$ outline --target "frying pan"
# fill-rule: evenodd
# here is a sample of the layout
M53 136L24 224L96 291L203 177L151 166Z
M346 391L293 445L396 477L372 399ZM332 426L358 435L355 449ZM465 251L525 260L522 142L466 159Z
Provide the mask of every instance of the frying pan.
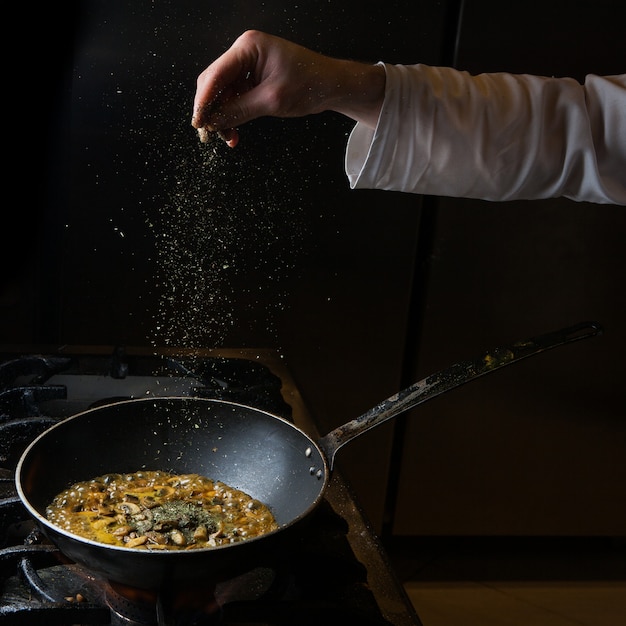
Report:
M491 351L474 360L461 362L418 382L315 441L289 421L262 410L227 401L182 397L164 397L123 401L87 410L57 423L34 440L24 452L15 470L18 496L43 532L67 557L112 581L138 588L157 590L204 579L217 580L259 565L280 546L279 542L308 519L321 500L331 477L337 450L367 431L429 399L476 378L542 351L601 333L598 323L587 322ZM109 473L130 473L141 469L168 470L175 473L197 473L236 487L271 507L280 529L259 537L220 547L182 551L159 551L111 546L78 537L50 523L45 517L46 507L57 494L73 483Z

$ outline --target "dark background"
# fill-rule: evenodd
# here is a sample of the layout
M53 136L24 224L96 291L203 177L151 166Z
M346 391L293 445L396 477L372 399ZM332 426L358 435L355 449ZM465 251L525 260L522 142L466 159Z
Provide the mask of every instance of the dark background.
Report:
M591 318L604 323L604 336L539 357L450 393L341 450L340 462L377 529L394 535L620 535L626 526L622 502L626 445L623 353L626 348L624 208L559 200L498 203L349 190L343 169L344 148L352 123L332 113L296 120L261 119L243 127L240 147L201 146L189 124L196 76L246 28L264 29L329 54L375 62L451 64L471 72L504 71L574 76L624 72L623 2L496 2L491 0L400 2L310 2L298 7L275 2L164 1L122 3L87 1L47 7L17 19L22 43L9 65L8 200L3 215L0 343L9 344L59 344L274 348L283 356L323 432L354 417L417 378L486 349Z

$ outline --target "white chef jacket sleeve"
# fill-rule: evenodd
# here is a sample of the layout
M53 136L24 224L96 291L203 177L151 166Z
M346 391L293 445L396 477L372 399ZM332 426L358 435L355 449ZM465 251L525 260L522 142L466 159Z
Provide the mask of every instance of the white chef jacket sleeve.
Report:
M347 144L345 168L352 188L382 189L443 196L475 198L494 201L546 198L564 196L574 200L626 205L626 74L617 76L587 76L583 85L573 79L499 73L474 75L450 68L440 68L423 65L391 65L383 63L387 78L384 101L376 129L370 129L360 123L353 129Z

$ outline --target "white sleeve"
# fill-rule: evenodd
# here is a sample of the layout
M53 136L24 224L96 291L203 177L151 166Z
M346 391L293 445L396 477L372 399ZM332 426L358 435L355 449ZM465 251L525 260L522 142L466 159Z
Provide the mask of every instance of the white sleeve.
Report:
M571 78L555 78L500 73L473 75L449 68L436 68L421 64L408 66L384 64L387 76L385 98L376 129L372 130L359 123L353 130L348 141L345 168L352 188L383 189L433 195L474 198L497 201L520 199L534 199L564 196L574 200L626 205L626 74L617 76L587 76L584 86Z

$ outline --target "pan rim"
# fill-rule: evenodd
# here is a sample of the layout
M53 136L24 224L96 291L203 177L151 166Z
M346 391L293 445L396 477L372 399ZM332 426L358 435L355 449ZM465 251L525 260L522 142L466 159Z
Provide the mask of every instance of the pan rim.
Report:
M56 543L53 538L46 533L45 529L50 530L53 535L60 535L69 540L100 550L112 550L126 555L133 554L148 558L179 558L183 555L197 555L217 552L253 544L276 535L292 527L309 516L319 505L324 498L330 479L330 473L326 456L316 441L302 429L283 417L253 406L226 400L188 396L160 396L145 398L132 398L90 408L65 418L46 429L30 442L21 455L15 468L15 484L18 495L23 506L52 542ZM261 413L290 427L306 438L319 455L323 468L316 468L322 484L317 497L299 514L275 529L264 534L237 542L219 546L184 550L152 550L148 548L134 548L112 545L86 538L70 532L51 522L35 508L27 496L22 486L23 467L27 462L32 450L37 446L42 439L49 437L51 432L69 423L117 405L123 405L155 403L162 404L166 402L188 402L227 405Z

